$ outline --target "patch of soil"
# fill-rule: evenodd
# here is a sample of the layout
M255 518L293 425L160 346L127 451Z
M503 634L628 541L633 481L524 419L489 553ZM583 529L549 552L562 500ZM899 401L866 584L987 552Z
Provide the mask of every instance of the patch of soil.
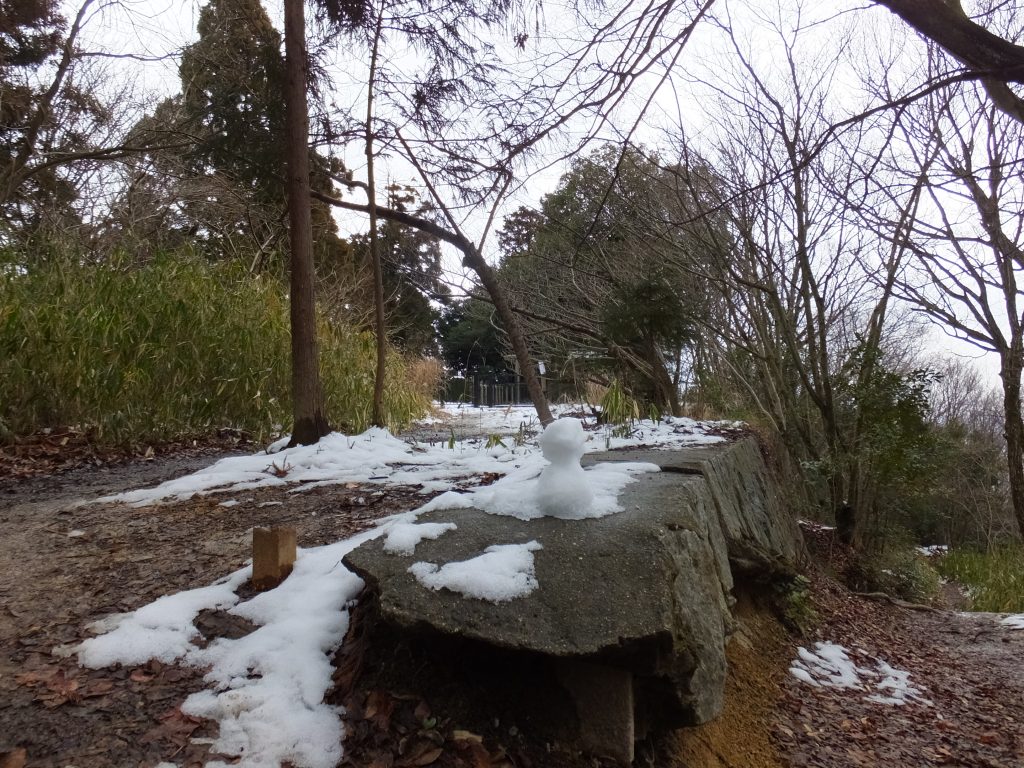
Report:
M152 484L208 464L211 460L191 456L165 461L69 471L59 475L28 479L0 490L0 571L7 575L0 582L0 751L25 748L30 768L121 766L152 766L168 760L182 766L200 765L206 759L215 725L184 716L178 709L188 694L202 688L201 672L152 662L137 668L81 670L66 649L87 637L86 625L110 613L134 610L162 595L208 584L242 566L251 555L251 530L253 526L295 525L300 546L308 547L336 541L369 527L377 518L419 506L427 498L413 489L390 489L386 493L372 486L326 486L298 494L275 489L234 495L241 503L229 508L218 506L225 496L198 497L184 503L136 509L112 504L77 505L83 496L93 498L120 490ZM244 634L246 627L228 615L204 611L197 622L207 638Z
M726 684L724 711L716 720L698 727L681 729L666 737L661 758L652 764L658 766L673 765L688 768L780 768L785 764L771 737L774 728L781 683L786 675L792 640L780 623L767 611L757 607L742 595L735 611L740 627L726 648L729 672Z

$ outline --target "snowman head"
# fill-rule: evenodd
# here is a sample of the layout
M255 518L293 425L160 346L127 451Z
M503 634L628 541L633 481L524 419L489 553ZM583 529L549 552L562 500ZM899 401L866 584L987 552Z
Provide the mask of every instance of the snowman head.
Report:
M562 418L548 425L539 439L539 442L544 458L554 465L573 463L578 464L580 459L583 455L586 438L581 422L574 418Z

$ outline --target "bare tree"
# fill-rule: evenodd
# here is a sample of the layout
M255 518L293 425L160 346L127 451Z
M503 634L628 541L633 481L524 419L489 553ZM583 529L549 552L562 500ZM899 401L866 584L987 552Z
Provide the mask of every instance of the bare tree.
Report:
M722 396L730 392L776 435L814 503L830 509L843 524L843 534L850 538L872 517L888 479L878 459L872 419L862 394L882 381L902 382L904 373L895 359L899 337L894 335L893 285L907 252L864 227L850 214L849 192L863 173L859 164L873 151L870 126L862 120L849 125L837 143L834 127L840 120L833 94L841 63L842 38L823 41L780 10L761 17L775 43L771 60L742 41L729 17L720 19L735 65L717 68L716 79L705 83L717 91L716 124L730 127L706 144L702 155L685 141L679 143L679 206L716 258L695 265L715 299L716 314L704 320L697 355L703 387Z
M991 97L988 87L965 83L935 94L917 104L898 125L902 142L891 147L886 159L893 169L926 177L926 204L918 206L909 227L899 229L883 216L873 222L889 229L894 242L910 250L914 257L897 281L897 293L951 333L983 350L995 352L999 359L1011 501L1020 530L1024 534L1024 426L1021 403L1022 369L1024 365L1024 289L1020 288L1024 267L1024 229L1019 214L1024 198L1024 169L1019 152L1024 136L1024 124L1009 116ZM932 57L932 69L943 65L937 50ZM889 194L895 198L902 191L894 186Z
M999 110L1018 121L1024 122L1024 101L1011 87L1011 83L1024 83L1024 48L1011 40L997 34L968 16L959 0L873 0L876 4L887 8L924 37L939 46L981 80L989 97Z

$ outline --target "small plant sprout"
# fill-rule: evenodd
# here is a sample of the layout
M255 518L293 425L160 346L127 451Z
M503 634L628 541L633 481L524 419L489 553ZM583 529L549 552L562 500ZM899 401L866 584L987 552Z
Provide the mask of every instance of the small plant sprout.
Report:
M280 466L274 460L264 471L267 473L279 478L282 478L288 475L292 468L288 461L286 456Z

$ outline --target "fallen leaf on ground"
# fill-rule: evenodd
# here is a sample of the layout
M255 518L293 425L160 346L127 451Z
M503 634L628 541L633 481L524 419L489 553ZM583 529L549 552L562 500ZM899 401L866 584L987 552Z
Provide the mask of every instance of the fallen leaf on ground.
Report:
M443 748L436 745L431 741L427 740L422 740L414 743L408 754L404 755L398 765L401 766L425 766L430 765L436 761L443 752Z
M472 768L491 768L492 764L491 755L481 742L474 739L457 738L454 733L452 738L455 738L455 748L459 756ZM471 736L475 736L475 734L467 734Z
M73 677L68 677L63 669L58 669L56 673L46 680L46 687L48 691L37 695L36 700L41 702L48 708L54 708L70 701L76 701L81 697L78 692L79 684L78 680Z
M373 722L375 726L385 731L389 729L391 717L394 711L395 705L394 699L388 692L381 690L374 690L368 696L364 712L364 718Z
M178 707L166 713L160 718L161 723L147 731L140 739L140 743L151 743L166 740L171 742L178 746L184 746L188 741L192 733L199 727L201 720L185 715Z
M27 761L27 751L23 748L9 750L0 752L0 768L24 768Z

